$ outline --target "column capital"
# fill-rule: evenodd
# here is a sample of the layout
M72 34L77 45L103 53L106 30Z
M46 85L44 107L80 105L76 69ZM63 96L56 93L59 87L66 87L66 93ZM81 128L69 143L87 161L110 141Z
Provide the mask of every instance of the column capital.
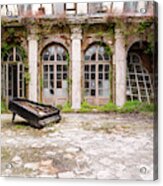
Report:
M38 35L34 34L30 34L30 36L29 34L27 39L28 41L33 40L38 40Z
M71 29L71 33L72 31L71 39L80 39L81 41L82 37L82 31L80 27L74 27Z
M124 35L121 29L120 28L116 28L115 31L115 37L116 39L120 38L124 38Z

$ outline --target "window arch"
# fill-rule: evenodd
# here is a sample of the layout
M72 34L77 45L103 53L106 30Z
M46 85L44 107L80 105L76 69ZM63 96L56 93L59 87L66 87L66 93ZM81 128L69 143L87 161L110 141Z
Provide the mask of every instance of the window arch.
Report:
M21 62L22 60L22 58L20 54L21 53L19 49L16 47L11 48L7 53L6 52L2 58L2 61L5 62ZM2 51L3 53L3 48Z
M24 70L24 66L19 48L15 47L14 47L7 51L6 53L2 47L2 97L8 100L11 98L18 97L24 97L25 95L25 89Z
M85 62L84 65L84 95L87 100L87 97L89 102L89 98L94 99L93 104L105 104L100 101L100 100L109 99L110 93L110 83L109 81L110 65L111 58L110 53L110 48L104 44L96 43L95 43L90 46L90 48L89 46L85 52L84 57Z
M132 101L135 100L144 101L150 103L151 100L153 96L153 88L151 79L150 74L147 69L143 66L141 58L137 53L129 52L127 63L127 99Z
M50 46L46 47L44 51L43 50L43 54L42 58L43 56L43 61L54 61L52 62L59 61L66 61L66 58L67 52L64 47L58 44L53 44Z
M97 43L98 44L94 44L87 49L85 53L85 61L109 61L110 59L109 51L110 51L109 47L107 47L107 46L103 44L104 45L100 45Z
M49 45L43 50L42 55L43 75L43 101L47 103L62 104L67 100L68 94L68 90L67 92L68 86L67 80L68 76L68 53L66 49L60 44L56 43L51 43L53 44Z

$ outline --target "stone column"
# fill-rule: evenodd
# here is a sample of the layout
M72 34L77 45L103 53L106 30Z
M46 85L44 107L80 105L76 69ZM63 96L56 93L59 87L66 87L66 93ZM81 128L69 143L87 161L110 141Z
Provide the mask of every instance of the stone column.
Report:
M34 35L30 35L28 38L28 52L29 68L30 79L29 86L29 99L33 101L37 101L37 64L38 58L37 60L38 52L38 46L37 37Z
M81 105L81 46L82 32L80 28L73 28L72 31L71 39L72 41L72 51L71 49L72 55L72 108L78 110L76 109L80 109Z
M126 101L126 59L125 42L124 37L120 29L116 29L115 42L115 53L116 71L116 105L120 107L123 106Z

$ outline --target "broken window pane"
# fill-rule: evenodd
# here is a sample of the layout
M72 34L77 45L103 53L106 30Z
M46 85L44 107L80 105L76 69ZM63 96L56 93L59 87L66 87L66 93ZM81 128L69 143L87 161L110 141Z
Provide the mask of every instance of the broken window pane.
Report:
M129 91L127 91L127 98L130 100L134 100L136 99L140 101L146 101L149 103L152 98L153 86L152 87L151 79L149 73L142 64L141 59L138 55L134 53L130 53L128 59L130 59L130 65L128 62L127 71L127 90L131 90Z
M57 88L62 88L62 81L57 81Z
M96 94L95 93L95 89L91 89L91 96L95 96Z

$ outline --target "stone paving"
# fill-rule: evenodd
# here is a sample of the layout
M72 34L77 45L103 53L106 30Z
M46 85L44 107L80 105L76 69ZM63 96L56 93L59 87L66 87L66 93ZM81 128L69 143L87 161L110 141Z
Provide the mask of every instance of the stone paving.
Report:
M149 115L137 114L116 114L112 113L108 114L75 114L62 114L62 119L60 123L56 124L51 124L40 130L26 126L27 123L20 117L16 116L15 124L11 123L12 114L1 114L2 127L1 131L2 159L2 176L16 176L39 177L70 178L108 179L123 179L146 180L153 180L153 117Z

